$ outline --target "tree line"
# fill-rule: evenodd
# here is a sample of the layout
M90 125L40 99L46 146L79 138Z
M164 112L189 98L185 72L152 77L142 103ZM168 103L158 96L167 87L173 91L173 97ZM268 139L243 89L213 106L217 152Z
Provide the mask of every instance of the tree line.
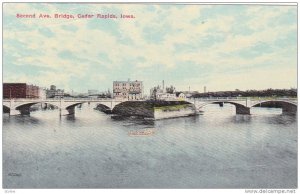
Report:
M273 89L269 88L271 89L261 90L251 90L241 91L237 89L238 90L232 91L221 91L215 92L197 93L193 94L192 97L196 98L207 97L297 97L297 89Z

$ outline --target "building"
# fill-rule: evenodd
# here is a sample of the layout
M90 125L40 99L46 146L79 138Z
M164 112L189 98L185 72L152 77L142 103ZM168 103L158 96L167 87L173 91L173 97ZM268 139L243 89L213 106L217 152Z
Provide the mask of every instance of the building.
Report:
M39 98L44 100L44 98L45 100L47 96L46 95L46 89L45 88L41 88L40 86L39 91Z
M50 90L56 90L56 86L55 85L51 85L50 88Z
M176 95L175 93L171 94L172 93L157 93L156 95L156 99L159 100L177 100Z
M199 92L197 91L182 91L179 93L183 93L185 96L185 98L189 98L193 96L194 95L199 94Z
M64 97L65 94L63 89L57 89L54 95L54 98L59 98Z
M3 98L9 99L12 98L39 98L39 86L29 85L25 83L3 83Z
M159 86L150 89L150 98L152 99L156 99L157 98L157 94L161 94L166 92L163 91L165 90L160 87L162 86L157 85Z
M162 86L159 85L150 89L150 99L159 100L177 100L175 88L171 85L170 87L165 87L165 83L163 79L162 84Z
M186 100L186 95L184 93L180 92L176 92L176 96L177 100L182 100L182 101Z
M54 89L50 87L50 89L47 89L46 92L46 97L49 98L53 98L55 96L56 88L54 91Z
M59 98L64 97L65 93L64 94L64 90L60 89L57 89L55 85L51 85L49 90L48 88L46 91L46 97L49 98Z
M129 81L114 81L113 84L113 98L118 99L119 99L138 100L143 99L143 85L142 81L133 81L127 80Z

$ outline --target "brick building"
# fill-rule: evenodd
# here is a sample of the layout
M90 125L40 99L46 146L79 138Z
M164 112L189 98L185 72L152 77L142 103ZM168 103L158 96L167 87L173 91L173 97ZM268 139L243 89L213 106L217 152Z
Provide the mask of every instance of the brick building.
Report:
M143 85L142 81L131 81L127 80L129 81L114 81L113 84L113 98L119 99L138 100L142 99L143 97Z
M39 98L39 86L29 85L25 83L3 83L3 98Z

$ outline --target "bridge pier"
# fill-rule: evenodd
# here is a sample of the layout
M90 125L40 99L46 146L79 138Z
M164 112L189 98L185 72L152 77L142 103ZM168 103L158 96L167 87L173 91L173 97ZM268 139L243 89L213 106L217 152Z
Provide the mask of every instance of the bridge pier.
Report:
M284 105L286 106L282 106L282 114L291 115L296 115L297 113L297 106L289 105Z
M65 109L67 108L60 108L60 116L73 115L75 114L75 107L71 107L69 108Z
M236 103L235 107L236 105L236 114L243 115L250 115L250 109L251 108L240 105L237 105Z
M75 113L75 106L74 106L67 108L67 110L69 114L70 115L74 115Z
M19 109L19 111L21 114L22 115L30 115L30 107L23 107Z
M10 109L9 115L12 116L19 115L22 113L18 110L14 109Z
M64 116L69 114L68 110L64 109L65 108L60 108L60 116Z

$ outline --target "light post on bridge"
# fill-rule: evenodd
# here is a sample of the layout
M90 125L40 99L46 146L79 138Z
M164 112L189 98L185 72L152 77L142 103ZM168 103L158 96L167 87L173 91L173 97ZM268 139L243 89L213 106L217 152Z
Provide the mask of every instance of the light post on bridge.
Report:
M9 87L10 95L9 100L10 98L10 110L12 106L11 93L11 87ZM9 115L10 115L10 114L9 113Z
M246 99L246 107L248 107L248 100L249 102L249 107L250 105L250 98L248 96Z
M62 96L60 94L60 108L59 106L60 112L60 118L62 116L61 111L62 111L61 108L62 100Z

